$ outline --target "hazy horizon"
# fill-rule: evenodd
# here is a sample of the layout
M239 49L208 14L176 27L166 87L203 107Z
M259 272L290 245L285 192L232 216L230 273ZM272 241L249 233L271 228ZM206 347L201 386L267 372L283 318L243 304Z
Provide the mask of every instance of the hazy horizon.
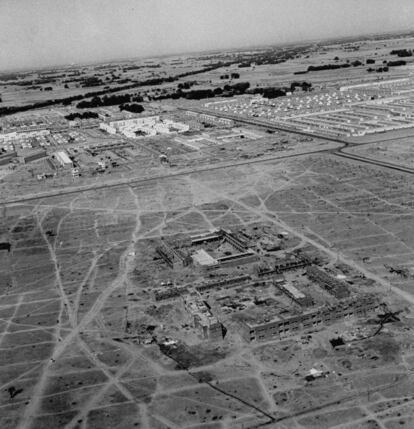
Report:
M393 0L260 0L121 0L116 1L110 0L1 0L0 5L0 70L25 69L132 59L146 57L241 48L264 45L274 45L311 40L345 37L375 33L406 31L414 28L414 2L410 0L399 0L397 9Z

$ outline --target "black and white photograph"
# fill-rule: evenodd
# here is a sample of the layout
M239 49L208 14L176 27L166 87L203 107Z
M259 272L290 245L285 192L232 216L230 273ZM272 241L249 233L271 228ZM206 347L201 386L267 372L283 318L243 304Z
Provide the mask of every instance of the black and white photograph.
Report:
M414 429L414 0L0 0L0 429Z

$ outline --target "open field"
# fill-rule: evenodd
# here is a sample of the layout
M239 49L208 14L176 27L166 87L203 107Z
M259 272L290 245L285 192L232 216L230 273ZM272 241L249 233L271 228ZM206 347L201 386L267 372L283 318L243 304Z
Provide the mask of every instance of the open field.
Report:
M412 215L401 194L409 192L413 178L325 156L230 168L214 173L196 173L167 181L157 180L146 184L45 199L3 207L2 232L12 243L12 252L1 251L3 287L1 298L2 328L2 427L44 427L51 425L73 427L182 427L216 422L219 427L240 427L280 420L280 427L333 427L340 420L342 425L369 427L372 420L391 428L397 412L401 421L410 421L412 394L409 382L414 354L408 320L388 327L387 332L338 352L329 345L328 339L337 332L355 329L367 322L350 321L313 334L306 342L279 342L262 345L245 344L234 330L223 343L206 344L206 348L219 354L214 358L200 357L201 361L188 370L180 369L154 345L136 344L126 331L126 320L156 324L169 319L168 335L189 340L190 333L180 333L179 307L156 304L156 313L146 310L153 280L141 265L145 258L146 240L179 232L198 233L215 226L247 225L252 222L266 221L297 234L299 238L343 260L377 281L377 286L397 308L407 308L410 304L395 300L386 287L397 287L413 299L410 280L388 272L384 264L411 268L412 242L407 234ZM329 372L329 377L308 384L303 378L314 365ZM389 401L386 415L383 411L383 401ZM12 386L18 393L12 398L9 390Z
M387 66L398 58L391 50L414 48L413 35L262 48L170 57L1 75L0 207L0 428L9 429L133 429L252 429L256 427L286 429L388 429L413 427L414 418L414 287L414 151L412 147L413 93L413 55L403 65ZM122 101L92 100L92 91L133 97L136 111L124 110ZM14 114L6 109L57 98L53 105ZM334 121L343 122L343 134L328 130ZM276 97L265 98L262 89L278 92ZM58 100L77 95L81 97L60 105ZM76 107L82 96L91 107Z

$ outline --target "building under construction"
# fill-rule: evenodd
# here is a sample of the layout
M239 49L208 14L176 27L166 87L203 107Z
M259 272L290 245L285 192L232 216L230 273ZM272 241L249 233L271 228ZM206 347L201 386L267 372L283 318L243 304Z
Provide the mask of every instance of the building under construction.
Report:
M246 284L247 282L251 281L252 277L247 274L245 275L237 276L213 281L205 282L199 285L194 288L199 292L203 292L208 290L217 289L223 287L233 287Z
M280 274L286 271L295 270L303 268L308 266L312 263L310 259L305 256L301 255L302 256L295 256L292 258L288 258L284 260L278 260L273 267L264 267L260 266L257 270L257 274L259 277L272 276L276 274Z
M374 295L366 294L357 297L341 301L332 305L328 305L313 309L298 315L293 315L286 317L278 315L272 317L268 316L261 319L248 320L241 322L242 334L245 340L249 342L256 341L264 341L274 339L281 339L303 332L309 331L322 326L334 323L346 318L364 316L379 309L379 304Z
M188 266L192 264L192 259L190 255L183 249L174 246L162 240L158 246L156 247L156 251L159 257L161 257L166 264L172 269L177 268L184 267Z
M134 148L134 146L131 142L121 141L123 142L119 142L108 144L95 146L91 146L86 150L93 156L94 156L98 155L103 152L107 151L123 149L128 148Z
M321 269L314 266L308 267L306 272L309 279L313 281L329 293L338 299L342 299L347 297L351 294L346 283L330 275Z
M184 300L184 304L186 309L192 318L193 320L194 327L200 330L202 334L204 339L218 340L223 338L223 331L224 331L222 323L212 314L210 306L206 302L196 298L189 297Z
M309 307L313 305L313 301L311 297L299 290L294 286L286 281L283 276L279 276L274 279L274 286L293 301L303 307Z
M223 241L227 242L240 252L244 252L248 250L249 244L245 238L231 231L229 231L220 228L220 229L209 231L208 233L195 235L191 236L191 244L192 246L201 244L213 241Z
M169 299L176 298L185 294L189 291L186 287L177 287L173 286L175 287L170 287L163 289L158 289L154 291L154 297L156 301L160 301Z

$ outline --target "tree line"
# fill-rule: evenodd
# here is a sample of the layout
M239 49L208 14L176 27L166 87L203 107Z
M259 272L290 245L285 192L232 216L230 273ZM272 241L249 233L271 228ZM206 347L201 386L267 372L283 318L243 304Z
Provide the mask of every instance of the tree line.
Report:
M9 106L0 108L0 117L20 112L28 111L34 109L49 107L55 105L69 105L73 102L82 100L93 97L146 86L156 86L164 83L173 82L187 76L196 75L224 67L228 67L238 61L236 60L224 62L219 61L201 69L191 71L179 74L173 77L172 76L160 78L152 78L144 81L140 81L130 84L87 93L58 99L51 99L21 106Z

